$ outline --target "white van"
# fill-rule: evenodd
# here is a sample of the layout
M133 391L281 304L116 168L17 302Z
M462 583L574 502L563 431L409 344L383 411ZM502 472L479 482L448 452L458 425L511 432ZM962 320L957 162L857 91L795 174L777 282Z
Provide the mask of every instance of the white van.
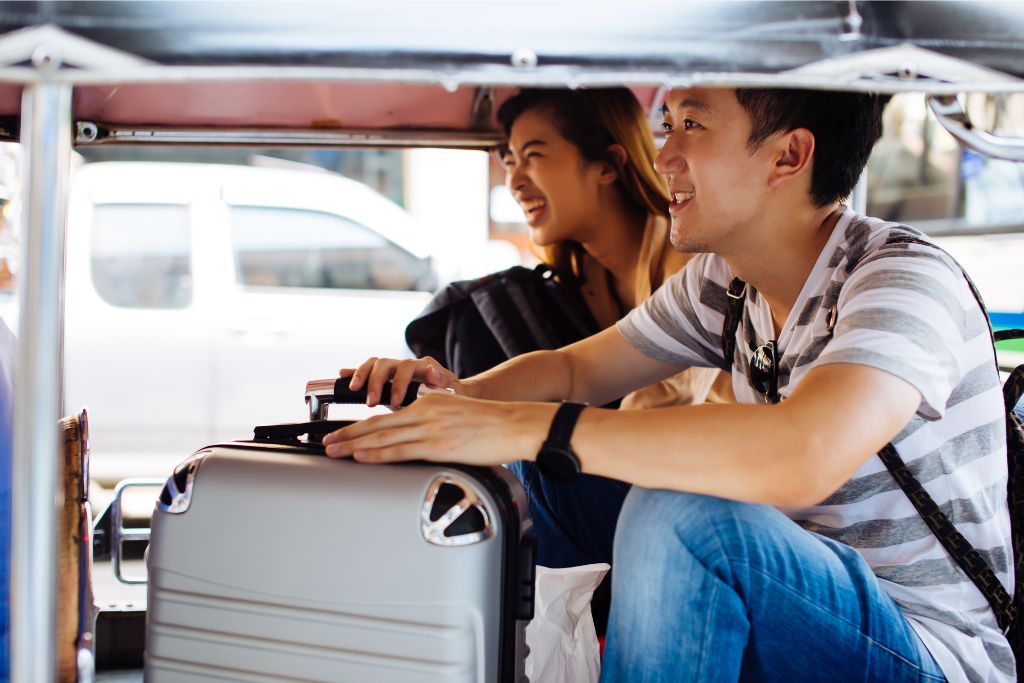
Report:
M409 355L402 339L405 325L421 310L437 283L424 230L407 212L363 184L328 173L222 165L145 162L108 162L81 165L74 173L70 198L66 273L65 360L65 413L87 404L92 418L93 478L106 484L126 475L165 474L184 454L215 440L248 437L254 424L305 420L302 396L307 379L332 376L345 364L362 361L372 353Z

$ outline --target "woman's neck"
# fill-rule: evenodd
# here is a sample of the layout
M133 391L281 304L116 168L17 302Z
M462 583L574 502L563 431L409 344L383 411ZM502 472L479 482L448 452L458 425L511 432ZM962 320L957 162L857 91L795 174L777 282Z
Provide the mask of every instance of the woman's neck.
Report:
M610 273L611 277L609 284L626 310L633 308L637 303L635 298L637 263L647 219L646 215L639 215L626 209L620 202L599 213L591 238L581 243L585 251Z

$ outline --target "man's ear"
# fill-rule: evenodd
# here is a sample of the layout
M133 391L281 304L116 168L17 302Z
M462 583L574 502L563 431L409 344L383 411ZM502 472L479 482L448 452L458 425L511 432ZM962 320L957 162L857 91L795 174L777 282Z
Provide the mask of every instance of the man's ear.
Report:
M776 187L797 177L811 170L815 144L814 135L806 128L797 128L780 137L778 141L776 162L769 175L769 187ZM808 184L810 180L808 175Z
M607 150L610 160L609 162L601 162L599 179L604 184L610 184L617 181L623 168L625 167L628 156L625 148L621 145L616 143L608 146Z

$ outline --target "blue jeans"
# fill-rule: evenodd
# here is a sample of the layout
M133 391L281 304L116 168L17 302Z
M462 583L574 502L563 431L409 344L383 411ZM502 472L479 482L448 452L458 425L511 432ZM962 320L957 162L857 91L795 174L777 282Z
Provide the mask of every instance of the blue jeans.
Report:
M740 503L700 495L632 488L622 509L615 537L611 618L601 676L603 682L651 683L665 681L776 681L780 683L867 681L944 681L944 675L856 550L803 530L773 507Z
M537 563L543 566L561 568L601 562L612 563L613 539L618 516L630 486L622 482L592 475L583 475L574 483L559 483L543 476L533 462L519 461L506 466L521 483L528 497L530 515L533 522L533 533L537 539Z

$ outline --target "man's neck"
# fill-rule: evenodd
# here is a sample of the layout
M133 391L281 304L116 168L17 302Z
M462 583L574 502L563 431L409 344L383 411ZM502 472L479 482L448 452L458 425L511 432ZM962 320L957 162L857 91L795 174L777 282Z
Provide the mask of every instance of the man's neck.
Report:
M738 277L755 289L768 303L772 311L775 333L779 334L825 244L828 240L842 213L842 206L833 205L821 208L809 207L801 212L773 213L784 218L766 221L745 233L744 243L729 253L722 254Z

